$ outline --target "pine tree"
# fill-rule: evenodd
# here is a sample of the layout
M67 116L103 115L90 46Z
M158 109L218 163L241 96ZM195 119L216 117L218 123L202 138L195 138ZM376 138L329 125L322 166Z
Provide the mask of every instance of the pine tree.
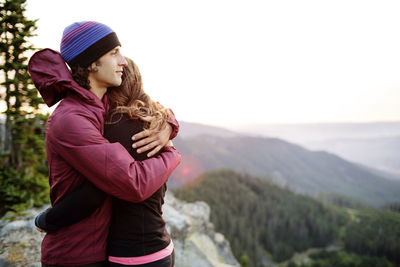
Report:
M44 134L44 122L47 117L40 114L40 106L43 102L33 85L28 72L27 61L27 54L34 50L28 39L33 36L36 29L36 20L29 20L24 16L26 0L0 0L0 46L1 50L0 61L0 107L5 107L5 126L0 137L0 179L1 184L0 193L0 215L8 210L18 210L28 205L28 203L41 204L46 197L47 179L47 171L43 138Z

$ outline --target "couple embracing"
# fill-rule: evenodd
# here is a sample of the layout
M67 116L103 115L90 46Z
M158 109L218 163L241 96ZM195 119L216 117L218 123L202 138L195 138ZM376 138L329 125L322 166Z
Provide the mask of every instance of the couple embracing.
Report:
M162 206L168 178L180 162L181 157L170 140L176 136L179 126L172 112L154 101L144 92L140 72L134 62L121 54L119 41L115 32L106 25L91 21L73 23L64 30L59 52L49 49L38 51L30 58L29 69L33 82L47 105L51 106L62 100L47 121L46 128L46 150L49 169L50 199L53 207L36 216L35 223L39 231L47 231L42 243L42 267L74 266L87 267L122 266L174 266L174 248L162 217Z

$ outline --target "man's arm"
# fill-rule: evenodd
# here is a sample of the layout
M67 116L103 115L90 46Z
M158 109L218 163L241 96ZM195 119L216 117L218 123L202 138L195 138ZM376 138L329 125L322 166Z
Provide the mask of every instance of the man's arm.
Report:
M52 207L41 213L37 217L34 224L40 229L47 231L57 230L62 227L68 226L78 222L83 219L91 215L97 208L101 206L104 201L106 194L91 183L86 179L80 186L68 194L60 200ZM148 158L146 155L136 153L136 151L131 149L131 134L136 133L142 130L144 124L138 120L131 120L125 113L124 116L129 118L127 121L125 117L114 124L105 125L104 137L111 142L119 142L130 154L134 159L142 161ZM168 145L172 146L172 143Z
M117 143L110 143L103 137L98 129L83 114L73 114L67 113L51 125L48 135L49 149L52 149L65 159L68 163L97 187L106 193L125 200L133 202L139 202L144 200L149 197L161 187L167 180L180 161L180 153L173 147L166 146L161 154L155 157L142 161L135 161L121 144Z

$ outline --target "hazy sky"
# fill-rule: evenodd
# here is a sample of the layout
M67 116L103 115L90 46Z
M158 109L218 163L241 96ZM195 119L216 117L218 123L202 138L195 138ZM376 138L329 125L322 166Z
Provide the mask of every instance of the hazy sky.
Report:
M39 18L37 36L33 41L37 47L48 47L58 50L63 30L68 25L75 21L94 20L107 24L116 31L122 44L123 53L133 59L141 70L146 91L152 98L173 109L179 120L226 126L238 124L259 123L346 122L359 122L400 120L400 1L298 1L230 1L189 1L115 0L111 1L91 0L27 0L27 16L32 19Z

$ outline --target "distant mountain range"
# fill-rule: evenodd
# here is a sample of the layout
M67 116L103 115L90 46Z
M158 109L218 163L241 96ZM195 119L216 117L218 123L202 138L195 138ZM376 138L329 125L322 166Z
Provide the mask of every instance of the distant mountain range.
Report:
M179 136L182 138L187 138L196 136L207 135L217 136L224 137L232 137L236 136L249 135L247 134L242 134L236 131L229 130L221 127L212 126L208 125L195 123L183 122L179 121L180 127Z
M174 173L170 185L177 186L187 183L206 171L221 168L229 168L237 171L259 176L269 175L273 178L274 182L287 187L296 192L309 194L315 196L320 192L333 192L344 195L374 206L380 206L390 202L400 201L400 182L387 179L380 172L373 172L363 167L345 160L333 154L321 151L310 151L298 145L275 138L253 137L218 128L188 123L181 123L180 137L176 138L174 143L183 155L182 163Z
M364 139L346 138L325 140L305 143L305 146L313 150L325 150L341 156L342 157L348 160L376 168L377 169L391 173L393 178L400 179L400 135L396 136L388 137L362 138Z
M392 174L391 178L400 179L400 122L377 122L375 123L332 123L310 124L274 125L251 125L235 129L241 132L253 135L268 137L275 137L299 144L311 150L322 150L331 152L348 160L375 168Z
M239 126L233 129L234 131L252 135L271 137L281 138L295 143L304 144L308 142L312 142L337 139L364 139L400 136L400 122L372 122L370 123L321 123L299 124L291 124L251 125Z

